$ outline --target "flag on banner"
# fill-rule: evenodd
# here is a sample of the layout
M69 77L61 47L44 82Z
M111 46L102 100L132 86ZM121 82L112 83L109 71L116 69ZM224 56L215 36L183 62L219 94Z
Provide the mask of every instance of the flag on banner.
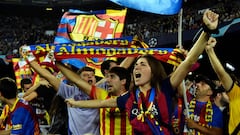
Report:
M102 10L90 12L82 12L78 10L71 10L67 12L64 13L59 24L55 39L54 38L54 43L61 43L78 42L86 40L105 39L116 38L120 38L124 27L124 23L127 10L128 9L118 10L112 10L108 9L106 10Z
M12 58L13 68L15 74L16 82L18 88L22 88L21 87L20 83L23 78L31 78L29 79L34 80L34 75L35 77L34 73L29 66L30 65L24 64L23 66L19 65L21 62L20 58Z
M110 10L112 9L103 10L88 12L83 12L79 10L70 10L69 12L65 12L61 19L60 24L59 24L56 36L54 40L54 44L61 43L65 43L78 42L88 40L105 39L120 38L124 27L124 23L127 10L126 7L125 9L119 10ZM96 75L102 77L103 75L101 74L100 67L101 63L106 59L100 58L84 58L78 59L72 58L70 59L66 59L62 62L77 66L77 68L80 68L84 66L89 66L95 69Z
M109 0L119 5L134 9L147 12L158 14L166 15L170 15L177 14L180 10L182 6L182 0Z
M30 67L25 60L24 60L20 58L12 58L13 68L15 74L16 82L18 88L22 88L21 87L20 83L23 78L28 78L32 80L33 84L36 84L39 80L39 75L31 68ZM38 62L41 66L41 67L49 69L52 73L58 73L59 71L54 64L50 62L46 62L45 60L45 56L38 57Z

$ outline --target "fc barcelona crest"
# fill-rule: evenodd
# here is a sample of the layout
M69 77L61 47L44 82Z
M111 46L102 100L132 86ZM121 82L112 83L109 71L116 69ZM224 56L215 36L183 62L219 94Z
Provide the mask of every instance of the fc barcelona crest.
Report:
M70 33L70 35L72 40L77 42L86 40L105 39L109 39L114 38L114 35L118 24L119 24L118 20L114 20L110 18L104 19L100 19L95 15L80 15L76 17L76 24L73 29L72 33Z

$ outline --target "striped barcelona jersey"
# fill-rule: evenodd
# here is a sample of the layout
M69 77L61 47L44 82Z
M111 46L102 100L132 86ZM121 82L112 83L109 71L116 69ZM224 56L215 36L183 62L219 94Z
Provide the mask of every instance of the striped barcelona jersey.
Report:
M129 121L128 116L126 111L120 111L119 108L101 108L100 111L100 134L103 135L132 135L133 133L132 127ZM116 98L109 95L107 91L104 90L99 88L94 87L92 88L91 97L92 97L96 99L103 99L112 98Z

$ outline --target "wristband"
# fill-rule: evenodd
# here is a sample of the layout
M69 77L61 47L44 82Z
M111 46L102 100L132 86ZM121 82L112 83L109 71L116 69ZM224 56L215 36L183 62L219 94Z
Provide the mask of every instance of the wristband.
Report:
M209 29L204 23L202 26L204 32L211 34L218 34L219 33L219 29L217 28L213 30Z

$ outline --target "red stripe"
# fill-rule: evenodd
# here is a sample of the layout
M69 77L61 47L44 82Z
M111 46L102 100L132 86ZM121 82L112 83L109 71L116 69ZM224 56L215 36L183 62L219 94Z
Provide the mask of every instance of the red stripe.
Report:
M102 119L101 126L102 124L102 129L101 129L103 133L101 134L105 135L106 133L106 127L105 126L106 122L105 124L106 120L105 122L106 116L105 117L106 113L106 108L103 108L102 111Z
M66 28L66 25L68 24L64 23L63 24L59 24L58 27L58 29Z
M68 33L57 33L57 36L63 37L67 39L69 39Z
M78 27L77 28L77 33L83 33L81 32L80 31L83 26L83 22L84 22L86 18L82 18L81 22L77 23L80 25L78 26L76 26L77 22L76 23L74 27ZM77 19L76 19L76 21L80 21Z
M114 135L114 131L115 127L114 129L115 123L115 115L114 117L115 108L110 108L110 114L109 112L110 116L110 135Z
M127 127L126 122L126 112L125 111L121 111L121 133L119 134L124 135L126 135L127 130L126 132L126 125Z

